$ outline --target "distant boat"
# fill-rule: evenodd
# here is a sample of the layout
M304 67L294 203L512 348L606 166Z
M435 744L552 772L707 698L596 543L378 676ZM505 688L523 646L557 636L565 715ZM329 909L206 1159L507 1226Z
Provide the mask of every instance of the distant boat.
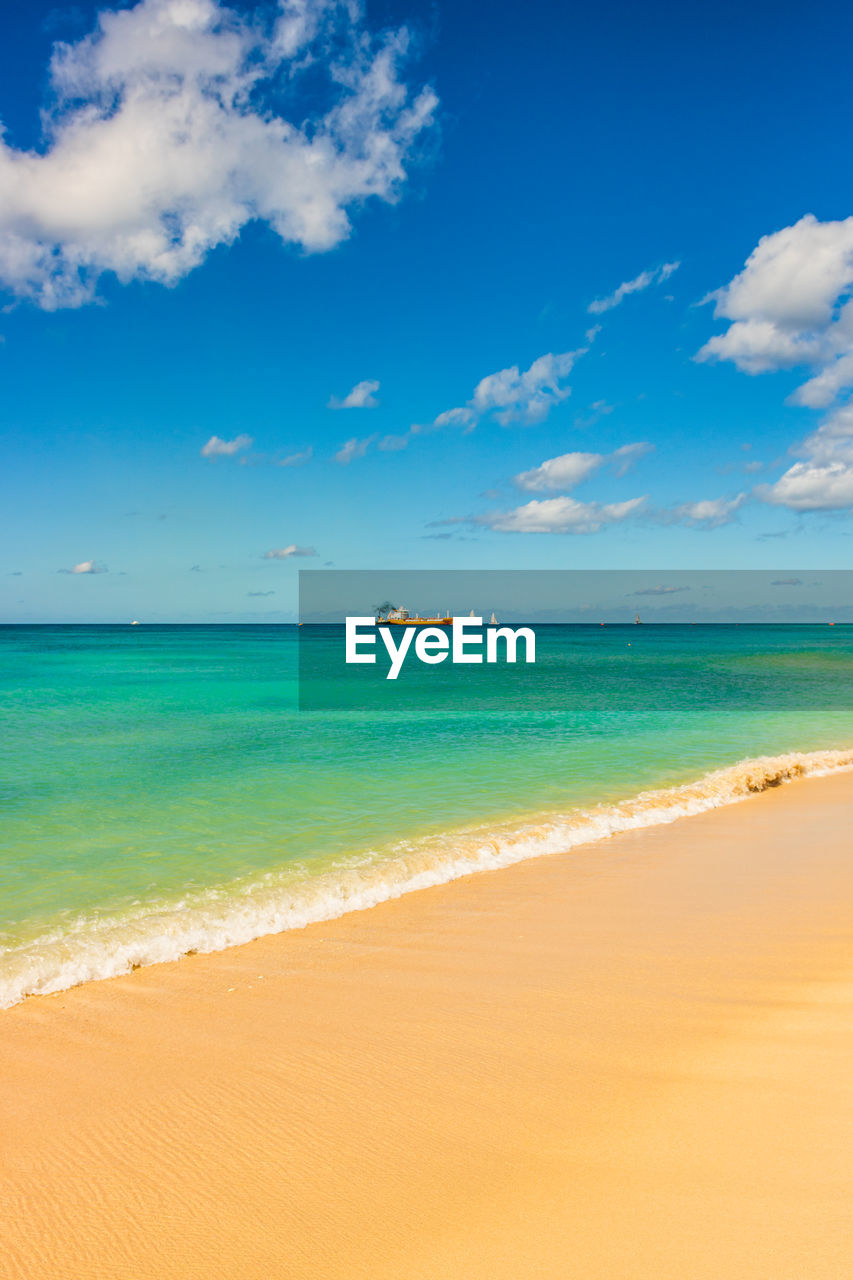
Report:
M134 620L131 622L131 626L139 626L140 622L138 620Z
M446 626L451 625L453 620L450 615L428 617L417 615L411 615L407 609L400 607L388 609L384 614L380 609L377 618L377 623L385 623L404 626Z
M635 625L642 625L641 619L639 615L639 613L637 613L635 617Z
M490 619L490 625L497 625L497 620L494 611L492 611Z

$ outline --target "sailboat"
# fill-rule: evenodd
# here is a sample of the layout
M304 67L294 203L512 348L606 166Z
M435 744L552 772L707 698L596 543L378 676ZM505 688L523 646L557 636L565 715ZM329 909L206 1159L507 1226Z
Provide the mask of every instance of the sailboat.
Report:
M497 620L494 611L491 614L489 625L497 625Z
M635 625L642 625L639 613L637 613L635 617Z

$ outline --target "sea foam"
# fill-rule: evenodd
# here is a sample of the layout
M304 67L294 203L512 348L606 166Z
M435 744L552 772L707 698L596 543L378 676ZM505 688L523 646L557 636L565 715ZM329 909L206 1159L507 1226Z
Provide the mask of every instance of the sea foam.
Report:
M401 842L382 853L366 853L315 875L294 868L183 897L180 901L141 904L113 918L82 916L25 944L0 950L0 1008L7 1008L32 995L55 993L82 983L118 976L138 967L173 961L187 954L219 951L258 938L364 910L407 893L548 854L568 851L622 832L668 823L732 803L797 778L853 770L853 751L828 750L749 759L707 774L697 781L666 789L646 791L624 801L507 823L455 831L416 842Z

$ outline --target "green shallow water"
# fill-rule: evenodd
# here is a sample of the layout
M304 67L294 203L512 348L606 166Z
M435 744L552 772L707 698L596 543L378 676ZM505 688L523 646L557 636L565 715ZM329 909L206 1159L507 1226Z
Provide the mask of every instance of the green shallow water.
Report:
M675 786L742 758L853 745L853 628L744 626L538 627L536 668L408 668L397 690L380 689L375 706L299 711L297 697L299 631L294 627L0 627L0 695L2 699L0 881L0 980L47 937L63 942L66 958L91 924L175 906L209 890L223 895L282 872L300 883L358 862L392 857L401 840L413 844L475 825L479 828L630 796L644 789ZM321 694L333 692L342 631L321 627L311 634L312 671Z

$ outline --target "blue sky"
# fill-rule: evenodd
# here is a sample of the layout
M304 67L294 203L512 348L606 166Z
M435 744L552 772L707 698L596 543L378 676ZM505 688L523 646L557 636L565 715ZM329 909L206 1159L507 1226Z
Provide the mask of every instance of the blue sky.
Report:
M210 0L140 0L111 15L98 6L7 5L0 9L0 253L3 470L0 617L4 620L277 620L293 613L298 568L846 567L853 502L853 317L853 203L849 159L851 11L840 4L573 5L484 3L336 5L320 0L226 7Z

